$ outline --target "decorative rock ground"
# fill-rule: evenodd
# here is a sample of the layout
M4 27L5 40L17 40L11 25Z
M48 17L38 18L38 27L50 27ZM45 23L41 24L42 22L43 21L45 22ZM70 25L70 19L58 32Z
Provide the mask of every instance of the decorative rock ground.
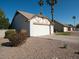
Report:
M79 44L73 43L67 43L67 49L63 49L59 48L61 45L62 47L65 42L60 41L56 40L48 39L38 38L30 37L32 38L28 38L25 44L24 44L20 47L9 47L3 46L5 47L0 46L0 59L79 59L79 55L74 53L75 51L79 50ZM0 39L0 44L4 43L5 42L9 42L4 39Z

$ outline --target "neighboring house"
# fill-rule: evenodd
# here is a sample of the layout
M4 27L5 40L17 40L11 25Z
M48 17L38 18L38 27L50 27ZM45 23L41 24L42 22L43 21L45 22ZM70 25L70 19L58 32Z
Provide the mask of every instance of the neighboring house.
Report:
M72 26L70 26L66 24L65 26L64 24L64 32L69 32L74 31L74 27Z
M18 11L20 10L16 11L16 13L12 21L11 26L18 31L18 30L22 30L23 29L27 30L28 35L31 36L36 36L49 35L54 33L53 23L50 22L48 18L42 15L36 15L24 12L25 11Z
M54 32L67 32L71 31L69 32L74 31L74 27L71 25L66 25L68 24L65 25L55 20L54 21Z
M64 25L59 22L55 20L54 21L54 32L63 32L64 31L63 28Z
M68 32L68 26L66 25L64 25L63 30L64 28L64 32Z

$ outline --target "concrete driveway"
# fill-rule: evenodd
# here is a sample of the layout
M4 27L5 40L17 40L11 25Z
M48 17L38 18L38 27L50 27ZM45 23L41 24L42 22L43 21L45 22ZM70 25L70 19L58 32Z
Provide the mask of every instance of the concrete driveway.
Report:
M63 35L57 35L53 34L51 35L41 36L41 38L47 38L51 39L64 41L67 42L75 43L79 43L79 32L72 32L70 36L65 35L67 36Z

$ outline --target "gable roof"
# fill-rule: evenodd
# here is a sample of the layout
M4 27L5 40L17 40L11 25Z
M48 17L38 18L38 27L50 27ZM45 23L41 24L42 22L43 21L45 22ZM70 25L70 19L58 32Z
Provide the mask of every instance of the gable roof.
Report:
M68 24L64 24L65 27L75 27L73 26Z
M29 19L30 19L35 15L33 14L22 11L18 10L16 11L25 17Z
M59 24L63 26L65 25L56 20L54 20L54 22Z
M38 14L38 15L33 14L29 13L23 11L17 10L14 16L10 26L12 26L12 25L14 21L15 16L19 13L25 17L25 18L29 18L27 19L29 20L35 16L37 16L43 18L47 18L47 19L50 23L51 24L55 24L49 20L48 17Z
M29 13L23 11L17 10L18 14L19 13L30 20L32 18L35 16L37 16L43 18L47 18L50 23L51 24L55 24L50 20L49 20L47 16L44 16L40 14L37 15Z
M63 26L65 25L63 24L58 21L54 19L53 21L51 20L50 20L53 24L57 23Z
M75 27L73 25L65 24L61 23L58 21L54 20L54 22L58 23L65 27Z
M49 18L40 14L35 15L35 14L28 13L23 11L17 10L16 13L19 13L25 17L29 19L30 19L35 16L37 16L43 18L47 18L47 19Z
M47 19L49 18L40 14L37 15L29 13L23 11L17 10L16 13L19 13L25 17L29 19L30 19L35 16L37 16L43 18L47 18Z

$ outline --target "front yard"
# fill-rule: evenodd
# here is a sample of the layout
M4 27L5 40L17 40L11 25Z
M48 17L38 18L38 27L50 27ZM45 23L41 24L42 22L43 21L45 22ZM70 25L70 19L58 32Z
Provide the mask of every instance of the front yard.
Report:
M39 38L31 37L27 39L26 42L26 43L19 47L12 47L2 46L1 44L9 41L6 39L0 39L0 59L79 59L79 54L75 52L79 51L79 44L77 43L78 44L74 43L71 43L65 42L58 40L49 39ZM66 48L62 47L66 44Z

